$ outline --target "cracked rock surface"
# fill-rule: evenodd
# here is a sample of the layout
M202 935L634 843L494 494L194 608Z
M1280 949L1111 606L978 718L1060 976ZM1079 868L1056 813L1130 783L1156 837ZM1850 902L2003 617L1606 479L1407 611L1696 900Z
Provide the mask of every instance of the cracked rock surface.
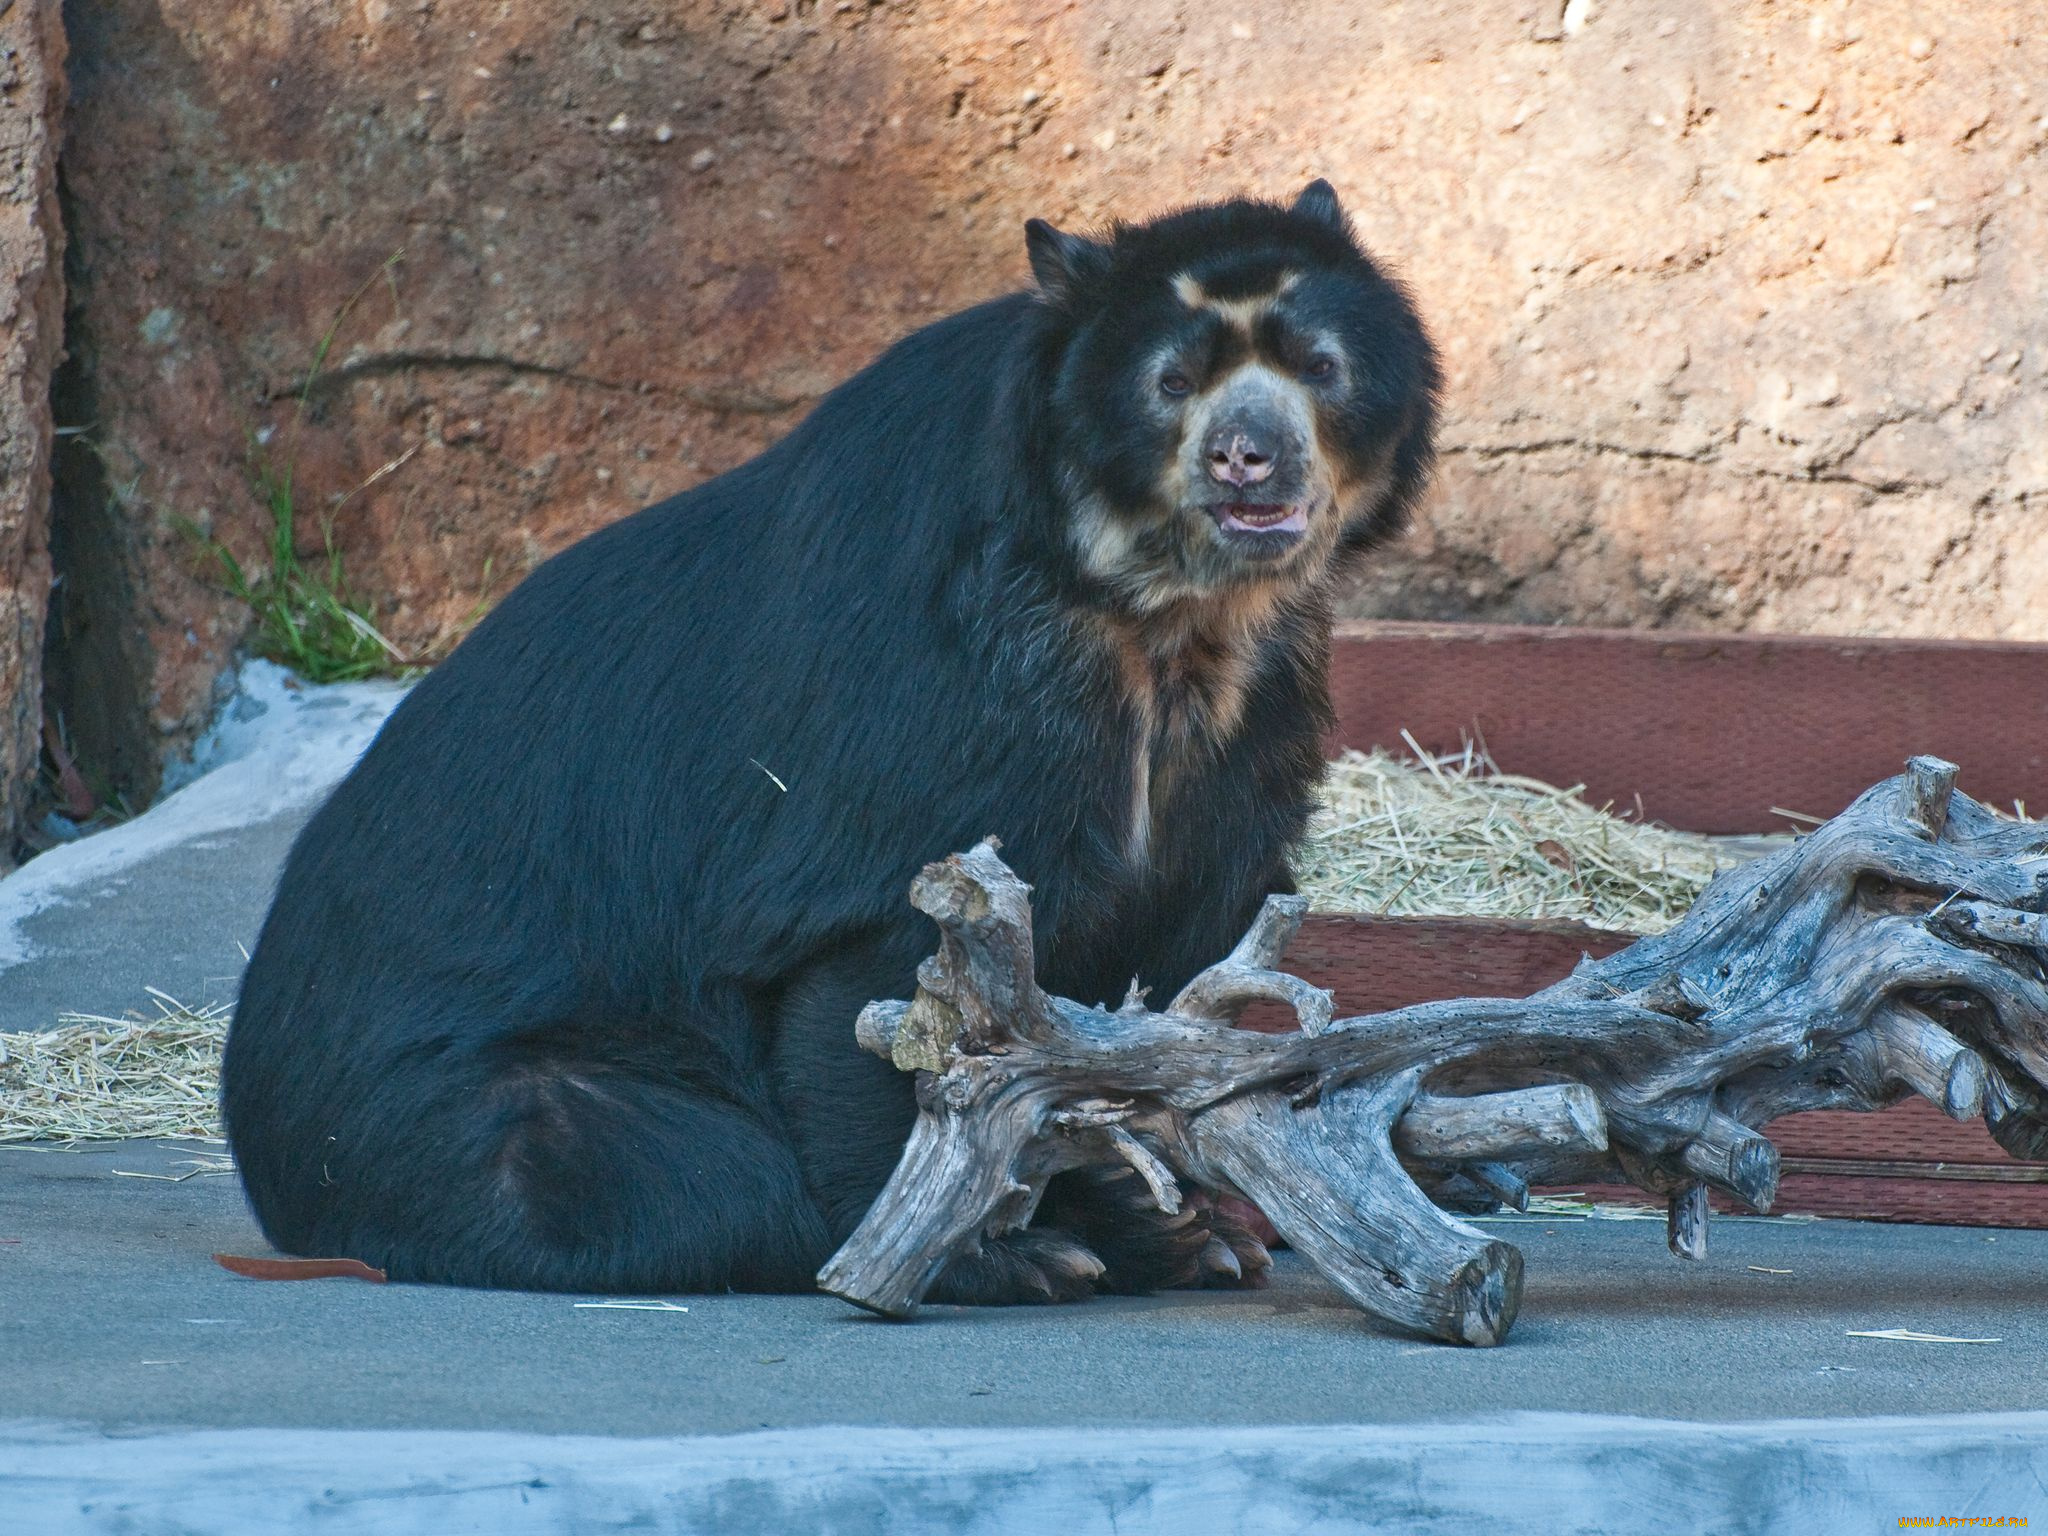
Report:
M743 460L785 431L819 394L915 326L1024 281L1023 218L1079 223L1248 188L1284 195L1313 172L1333 179L1366 239L1406 272L1445 347L1451 383L1443 473L1415 533L1375 573L1354 613L2048 639L2048 543L2031 534L2048 501L2047 43L2020 0L1965 7L1644 3L1500 6L1235 8L1001 0L972 9L799 1L504 6L479 0L108 0L70 10L74 107L65 168L75 265L73 407L91 415L107 532L79 583L120 599L128 737L173 748L202 724L243 621L174 523L184 518L260 563L267 515L249 475L250 442L294 468L301 544L316 552L324 519L381 627L405 650L432 652L533 563L596 526ZM357 291L295 437L296 392L337 314Z

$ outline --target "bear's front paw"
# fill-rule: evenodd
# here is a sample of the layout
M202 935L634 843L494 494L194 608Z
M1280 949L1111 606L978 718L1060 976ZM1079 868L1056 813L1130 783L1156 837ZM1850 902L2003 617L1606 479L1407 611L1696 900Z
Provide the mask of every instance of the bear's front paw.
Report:
M1147 1185L1130 1168L1094 1168L1061 1175L1049 1188L1038 1220L1072 1233L1100 1257L1105 1270L1099 1288L1128 1295L1160 1290L1214 1287L1256 1287L1264 1284L1271 1266L1271 1254L1242 1214L1196 1187L1184 1191L1180 1212L1169 1214L1158 1208Z
M1103 1261L1069 1233L1054 1228L1033 1226L980 1240L978 1247L950 1259L928 1292L927 1301L966 1305L1034 1305L1076 1301L1091 1295L1104 1271Z

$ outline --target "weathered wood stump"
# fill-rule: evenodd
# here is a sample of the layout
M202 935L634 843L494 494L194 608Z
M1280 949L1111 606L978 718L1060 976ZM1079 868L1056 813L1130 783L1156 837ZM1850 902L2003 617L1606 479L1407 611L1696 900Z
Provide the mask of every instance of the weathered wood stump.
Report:
M1760 1128L1779 1115L1810 1109L1873 1109L1918 1092L1958 1119L1983 1114L1997 1140L2018 1157L2048 1156L2048 827L2000 818L1954 790L1954 766L1919 757L1831 821L1782 851L1719 876L1682 922L1527 999L1470 999L1334 1020L1330 995L1274 968L1305 911L1300 898L1273 897L1238 947L1156 1014L1135 993L1115 1012L1045 995L1035 983L1028 890L987 842L923 870L910 897L942 930L912 1002L873 1002L857 1021L861 1044L918 1074L919 1119L897 1171L859 1228L819 1274L821 1288L889 1317L909 1316L946 1258L980 1236L1027 1223L1053 1173L1094 1163L1129 1163L1167 1212L1179 1208L1181 1180L1242 1195L1364 1310L1441 1339L1484 1345L1502 1340L1518 1312L1523 1264L1516 1248L1457 1219L1423 1191L1520 1203L1530 1182L1621 1176L1669 1199L1669 1245L1686 1258L1705 1253L1709 1188L1766 1211L1776 1194L1779 1156ZM1301 1031L1271 1036L1232 1027L1257 998L1290 1004Z

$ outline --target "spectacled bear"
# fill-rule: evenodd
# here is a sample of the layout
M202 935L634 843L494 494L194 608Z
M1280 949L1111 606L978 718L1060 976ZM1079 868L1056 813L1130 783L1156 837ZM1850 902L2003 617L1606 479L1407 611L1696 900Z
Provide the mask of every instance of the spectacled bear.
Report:
M591 535L535 570L401 705L294 845L242 988L222 1070L225 1124L253 1211L282 1251L362 1258L400 1280L583 1292L804 1290L891 1174L914 1118L913 1079L858 1049L853 1020L870 999L907 996L936 932L905 898L917 869L992 832L1032 888L1041 985L1057 995L1116 1003L1133 977L1166 996L1227 950L1287 872L1320 780L1332 585L1401 522L1430 465L1439 366L1411 299L1361 248L1326 182L1287 203L1231 199L1085 237L1028 223L1034 286L920 329L828 395L784 441L737 469ZM1021 1301L1197 1281L1212 1232L1145 1218L1125 1189L1072 1176L1029 1229L988 1239L941 1275L934 1299Z

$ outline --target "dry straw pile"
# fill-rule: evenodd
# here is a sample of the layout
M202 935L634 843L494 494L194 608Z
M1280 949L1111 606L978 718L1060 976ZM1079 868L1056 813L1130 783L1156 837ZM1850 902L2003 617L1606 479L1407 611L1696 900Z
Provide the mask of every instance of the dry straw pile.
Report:
M1755 851L1641 824L1586 805L1570 790L1500 773L1478 752L1449 758L1348 754L1332 765L1322 812L1297 863L1301 888L1318 910L1374 913L1579 918L1599 926L1644 933L1665 929L1684 911L1716 871ZM216 1079L229 1019L226 1006L194 1010L158 993L158 1017L122 1019L65 1014L52 1030L0 1034L0 1142L96 1140L135 1137L219 1137Z
M93 1140L147 1137L218 1138L217 1096L219 1063L229 1019L225 1005L195 1011L158 994L158 1017L117 1019L65 1013L51 1030L0 1033L0 1142Z
M1499 772L1480 751L1436 758L1417 750L1414 762L1381 752L1348 752L1331 767L1322 810L1295 865L1300 888L1316 910L1382 914L1581 919L1596 926L1634 933L1658 933L1674 924L1718 871L1755 855L1773 839L1724 840L1676 832L1597 809L1578 798L1578 791Z

